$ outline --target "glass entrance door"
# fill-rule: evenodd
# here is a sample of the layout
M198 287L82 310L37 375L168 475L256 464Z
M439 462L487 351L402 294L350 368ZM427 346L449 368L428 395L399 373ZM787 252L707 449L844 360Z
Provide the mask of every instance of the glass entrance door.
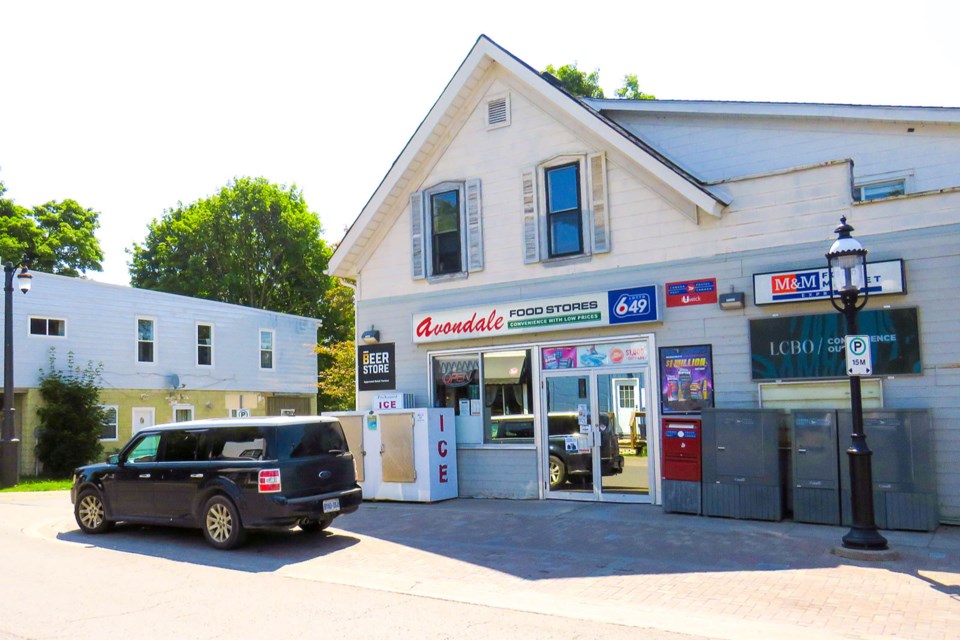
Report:
M579 494L593 495L595 491L595 418L593 410L591 374L553 374L545 378L544 396L547 458L546 476L548 493Z
M642 366L634 369L603 370L544 373L541 428L541 443L546 452L544 458L544 476L547 496L567 499L629 501L646 502L650 500L655 469L649 454L647 424L653 417L649 415L648 367Z

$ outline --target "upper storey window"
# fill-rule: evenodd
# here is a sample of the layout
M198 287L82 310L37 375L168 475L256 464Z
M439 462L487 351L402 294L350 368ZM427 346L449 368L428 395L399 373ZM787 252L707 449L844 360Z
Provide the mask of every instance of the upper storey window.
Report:
M606 163L604 153L558 156L537 166L524 170L521 175L521 198L523 221L524 263L561 261L610 251L609 217L607 208Z
M412 262L412 275L414 279L442 280L465 277L470 272L483 270L483 248L480 180L467 180L463 182L446 182L410 195Z

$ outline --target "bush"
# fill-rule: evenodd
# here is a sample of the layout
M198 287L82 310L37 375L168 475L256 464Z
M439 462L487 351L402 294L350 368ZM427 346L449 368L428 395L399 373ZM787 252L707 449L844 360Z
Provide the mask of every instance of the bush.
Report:
M38 459L43 463L45 473L55 476L67 477L75 468L99 459L102 453L101 436L105 415L99 404L99 382L103 363L96 367L90 362L83 370L75 363L73 352L68 353L66 370L57 370L55 349L51 348L49 370L40 372L40 391L43 404L38 410L40 421L39 437L36 451Z

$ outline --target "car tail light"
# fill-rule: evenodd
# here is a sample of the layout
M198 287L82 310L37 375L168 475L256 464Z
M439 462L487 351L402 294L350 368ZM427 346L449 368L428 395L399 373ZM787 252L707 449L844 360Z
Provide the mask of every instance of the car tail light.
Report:
M279 469L265 469L259 471L259 493L276 493L281 491L281 477Z

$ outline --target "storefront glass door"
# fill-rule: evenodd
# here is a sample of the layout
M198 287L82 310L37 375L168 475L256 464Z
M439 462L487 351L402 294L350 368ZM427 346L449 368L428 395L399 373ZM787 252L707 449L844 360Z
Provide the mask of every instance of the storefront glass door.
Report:
M653 474L648 453L648 367L642 366L631 369L544 373L543 413L541 445L546 449L544 474L547 497L588 500L649 501Z

